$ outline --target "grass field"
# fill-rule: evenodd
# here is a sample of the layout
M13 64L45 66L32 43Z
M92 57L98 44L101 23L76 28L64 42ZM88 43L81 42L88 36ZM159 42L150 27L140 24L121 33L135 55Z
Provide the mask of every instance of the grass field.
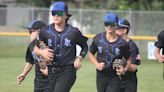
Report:
M25 63L24 62L24 58L1 58L0 61L0 68L1 72L0 79L0 92L33 92L33 85L34 73L33 69L32 71L26 78L22 85L17 85L16 82L16 77L22 70ZM163 92L164 90L164 86L163 88L164 82L164 81L162 77L162 64L152 61L151 62L147 61L143 61L141 66L139 66L138 79L139 86L138 88L138 92ZM71 92L96 92L95 81L95 73L94 66L87 60L85 60L81 69L78 71L77 78L75 85L73 87Z
M33 84L34 74L34 70L32 70L26 78L22 85L17 85L16 83L16 79L17 75L21 73L23 68L25 64L24 57L25 57L25 53L28 42L28 38L21 38L17 37L13 39L12 37L0 37L0 52L1 50L0 57L0 72L1 70L0 77L0 92L33 92ZM163 76L162 78L163 70L163 66L162 64L157 62L158 61L149 61L146 59L142 59L142 63L138 68L138 92L164 92L164 86L163 88L164 83ZM86 58L82 64L82 68L78 71L77 75L77 79L75 84L72 89L71 92L96 92L95 75L95 69L93 65L92 65ZM140 56L144 57L142 56L147 56L145 54Z

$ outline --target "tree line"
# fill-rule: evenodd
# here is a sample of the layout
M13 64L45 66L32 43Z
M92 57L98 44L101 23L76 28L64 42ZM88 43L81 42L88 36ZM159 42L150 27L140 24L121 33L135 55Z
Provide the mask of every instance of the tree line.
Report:
M69 6L71 8L76 8L93 9L103 9L120 10L149 10L164 10L164 1L162 0L16 0L17 3L23 3L29 5L27 6L42 7L48 7L50 6L52 2L57 1L62 1L66 2Z

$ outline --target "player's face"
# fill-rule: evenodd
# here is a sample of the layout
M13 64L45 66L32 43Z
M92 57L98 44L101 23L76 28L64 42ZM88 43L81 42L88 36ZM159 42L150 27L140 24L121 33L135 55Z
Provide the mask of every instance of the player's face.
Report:
M105 28L106 32L110 34L115 33L115 31L117 28L116 24L114 23L103 23L105 24Z
M65 22L67 18L67 14L66 16L65 12L59 11L53 11L52 14L53 18L53 22L56 24L61 24Z
M35 38L36 40L36 36L37 37L39 33L39 29L37 30L32 29L30 36L30 39L32 42Z
M126 34L126 29L124 28L118 28L116 31L116 33L120 36L124 36L122 35Z

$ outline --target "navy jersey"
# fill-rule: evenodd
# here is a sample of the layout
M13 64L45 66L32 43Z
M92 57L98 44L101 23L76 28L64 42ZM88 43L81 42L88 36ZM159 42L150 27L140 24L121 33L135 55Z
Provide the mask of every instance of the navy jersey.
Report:
M131 56L131 63L133 64L140 65L141 64L140 59L139 50L137 46L133 40L129 40L128 43L130 48ZM122 84L121 87L123 88L129 85L129 83L132 83L137 84L137 77L136 72L138 71L133 72L127 71L125 75L123 76L122 77L122 81L121 79Z
M141 61L140 63L140 57L139 50L137 46L133 40L129 40L128 43L130 48L131 58L132 62L131 63L133 64L140 65Z
M37 46L39 46L39 41L43 41L50 49L54 50L53 52L55 56L54 57L52 64L57 65L68 65L73 64L74 61L76 56L76 45L77 43L80 47L81 45L82 51L81 49L80 56L82 56L84 58L87 53L88 49L87 42L88 38L84 37L81 33L78 28L73 27L67 24L65 27L65 29L61 32L57 32L54 27L54 24L51 24L49 25L43 29L41 31L38 38L37 42Z
M92 43L90 47L90 51L93 55L94 54L97 52L97 58L98 62L105 62L105 68L107 68L109 70L108 68L110 68L114 71L112 68L112 64L115 59L122 59L124 57L126 59L128 59L130 56L129 46L126 41L119 36L116 41L111 43L112 42L109 42L106 38L106 33L104 32L97 34L94 38Z
M161 49L162 47L164 49L164 31L162 31L158 34L157 41L156 40L155 45L156 47ZM162 52L163 56L164 55L164 51L163 49Z
M31 48L32 50L34 45L31 45L35 43L36 42L31 42L28 47L26 54L26 62L30 63L31 64L35 64L35 76L34 85L35 89L47 89L49 87L48 84L48 77L43 75L41 71L40 72L40 68L39 65L37 61L37 57L31 50Z

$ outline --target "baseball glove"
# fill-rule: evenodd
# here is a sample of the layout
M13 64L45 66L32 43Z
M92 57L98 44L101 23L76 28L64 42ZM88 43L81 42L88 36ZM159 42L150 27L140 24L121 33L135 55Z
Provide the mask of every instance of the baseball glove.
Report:
M39 56L39 58L38 62L41 69L45 69L48 63L49 64L52 62L45 59L43 58L45 57ZM43 41L39 41L39 45L40 49L44 49L49 48Z
M113 61L113 65L112 66L115 71L118 67L119 69L119 66L125 66L126 65L126 61L125 58L121 58L123 59L116 59Z

